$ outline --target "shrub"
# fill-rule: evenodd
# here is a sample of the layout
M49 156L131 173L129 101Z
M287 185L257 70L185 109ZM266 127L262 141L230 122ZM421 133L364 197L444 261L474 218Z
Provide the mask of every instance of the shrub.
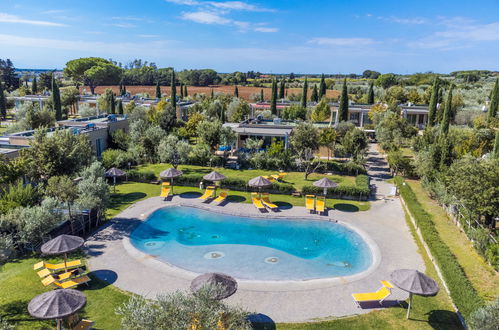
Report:
M499 323L499 298L496 298L496 300L488 305L478 309L472 313L470 317L469 322L470 329L475 330L496 330Z
M449 290L452 299L466 320L468 319L473 311L483 306L483 301L478 294L465 274L461 266L449 248L441 239L436 229L431 215L425 211L412 190L409 185L403 184L404 180L400 177L396 177L395 181L404 200L410 212L415 219L417 226L437 263L442 273Z
M350 161L346 162L328 161L323 163L325 164L325 165L323 169L323 172L329 172L341 174L352 175L365 174L367 173L366 169L362 166L354 162Z
M131 170L127 172L128 178L128 180L138 182L150 183L149 182L157 180L157 178L153 171L147 171Z
M336 197L346 197L357 198L360 200L366 200L370 193L369 184L369 177L366 175L360 175L356 177L356 186L346 185L340 185L337 187L332 189L328 189L327 197L333 198ZM311 185L307 185L303 187L302 192L304 194L310 194L321 195L323 192L323 188L316 187Z

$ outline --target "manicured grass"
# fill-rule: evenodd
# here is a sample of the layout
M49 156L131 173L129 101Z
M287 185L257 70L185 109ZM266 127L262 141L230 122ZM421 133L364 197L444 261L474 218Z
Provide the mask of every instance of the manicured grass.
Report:
M277 171L255 170L237 170L221 168L212 168L200 166L188 165L179 165L178 169L182 170L186 175L193 174L207 174L213 170L215 170L229 178L235 178L247 181L255 177L275 174L279 174ZM308 176L307 180L304 179L304 172L289 172L284 178L284 182L292 184L297 190L301 190L304 185L310 185L314 182L324 177L327 177L332 180L341 185L346 185L355 186L355 176L335 175L330 175L312 174ZM172 166L168 164L148 164L146 165L141 165L137 166L137 170L152 171L158 176L160 172Z
M482 298L491 301L495 299L499 294L499 275L485 261L476 251L471 243L463 232L451 221L442 207L435 201L430 198L419 181L407 180L409 185L417 195L420 203L427 212L433 216L433 220L440 237L453 253L462 267L466 275Z
M458 329L462 328L457 316L453 311L450 299L445 290L441 289L437 296L427 298L418 296L414 296L411 311L411 316L408 321L405 316L407 304L404 301L403 308L398 306L372 312L352 317L339 318L327 321L323 321L314 323L306 323L278 324L276 329L289 330L305 330L312 329L316 330L327 329ZM435 269L424 249L420 241L415 234L414 228L406 213L406 220L413 236L418 247L418 252L422 255L426 268L426 274L435 279L442 289L442 284L439 279Z

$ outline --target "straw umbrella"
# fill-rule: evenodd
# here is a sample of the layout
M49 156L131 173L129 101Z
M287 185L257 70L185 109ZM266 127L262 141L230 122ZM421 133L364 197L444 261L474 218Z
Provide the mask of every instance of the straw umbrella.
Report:
M263 176L259 176L249 180L248 184L253 187L258 187L259 189L260 197L261 199L261 189L264 187L268 187L272 185L272 182L267 179L262 177Z
M434 280L423 273L416 270L406 269L399 269L401 270L396 270L391 273L391 280L394 285L403 290L409 292L409 304L407 313L406 318L409 318L412 301L412 295L414 294L422 296L434 296L438 293L439 289L438 284Z
M183 173L183 172L174 168L168 168L168 169L161 172L160 174L160 178L163 179L170 179L171 189L173 195L173 179L182 175Z
M324 188L324 194L325 198L327 194L327 189L332 188L334 188L338 186L338 184L329 179L325 177L313 183L313 185L317 187Z
M226 177L223 175L215 171L212 171L212 172L202 177L205 179L205 180L214 182L216 188L217 183L225 179ZM216 189L215 191L215 196L216 194Z
M55 238L45 243L41 246L41 251L43 254L50 255L64 254L64 262L65 268L67 271L67 253L71 252L81 247L84 243L84 239L80 237L76 236L68 235L63 234L58 236Z
M190 287L191 291L195 294L204 288L210 290L209 292L213 299L217 300L221 300L226 298L234 294L237 290L238 285L236 280L232 277L226 274L220 273L205 273L195 278L191 283Z
M57 323L57 329L60 330L61 328L62 319L75 313L84 307L86 303L86 298L84 294L79 291L72 289L60 289L56 290L53 290L39 295L32 299L28 305L28 313L35 318L48 320L55 319Z
M125 172L117 168L113 167L105 172L105 176L108 177L112 177L113 179L113 186L115 192L116 190L115 188L116 184L116 178L119 177L125 176L126 174Z

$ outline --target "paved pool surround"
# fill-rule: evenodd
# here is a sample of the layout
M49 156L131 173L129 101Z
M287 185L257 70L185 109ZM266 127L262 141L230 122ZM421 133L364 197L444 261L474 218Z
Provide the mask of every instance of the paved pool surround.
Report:
M351 293L376 291L380 286L379 280L389 279L389 275L393 270L401 268L410 268L424 271L424 263L417 251L417 247L406 225L404 213L398 198L371 201L371 210L362 212L346 212L330 210L327 216L312 215L303 207L293 207L276 212L261 213L250 204L228 202L225 206L218 206L212 203L203 203L200 199L174 196L171 201L164 201L158 197L149 198L134 204L109 221L105 226L88 239L85 245L89 256L88 263L91 271L121 289L152 298L159 294L182 290L189 290L190 281L199 274L170 265L138 250L130 243L129 234L152 213L161 207L176 206L190 206L227 214L269 219L282 218L308 219L312 221L335 221L357 232L370 247L373 258L373 262L367 270L350 276L298 281L266 281L238 280L238 291L226 300L227 303L241 306L249 311L266 315L276 322L299 322L316 320L322 318L346 316L369 312L377 304L368 304L370 308L360 309L352 300ZM395 288L386 302L406 299L408 294Z

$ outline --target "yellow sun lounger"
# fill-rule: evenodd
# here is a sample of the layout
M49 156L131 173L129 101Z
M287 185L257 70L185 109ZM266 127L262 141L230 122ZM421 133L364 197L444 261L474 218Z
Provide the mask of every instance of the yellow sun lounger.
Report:
M252 201L254 206L261 211L266 210L264 205L263 205L261 200L257 195L256 193L252 193Z
M261 176L264 178L272 182L276 180L274 177L270 176Z
M72 261L67 261L66 267L64 263L54 264L46 263L43 261L41 261L34 265L32 269L37 270L44 267L50 271L53 272L63 270L66 268L74 268L79 267L83 265L81 261L82 260L76 260Z
M164 198L165 200L170 194L171 188L167 185L163 185L161 191L160 197Z
M41 281L44 286L47 286L54 283L56 281L61 281L66 280L72 277L80 275L82 271L81 269L77 269L75 270L63 273L59 275L50 275L45 278Z
M222 191L220 194L214 201L215 202L219 204L226 200L228 196L228 192L226 191Z
M262 199L263 204L273 210L277 210L278 208L278 206L274 204L270 201L269 195L268 193L264 193Z
M315 211L315 196L313 195L306 195L306 209L311 211Z
M391 294L391 290L389 289L393 288L393 286L390 282L386 281L381 281L382 285L383 285L380 289L375 292L367 293L356 293L352 294L352 296L356 304L360 307L360 303L363 302L367 302L378 301L380 305L381 305L384 300Z
M324 213L325 211L325 200L323 199L317 199L316 202L316 211L320 213Z
M212 198L215 191L215 186L208 186L204 194L198 198L201 199L205 200L211 198Z
M278 181L282 181L284 177L287 173L279 173L277 174L271 175L271 177Z
M71 288L75 287L82 284L86 284L91 280L87 275L83 275L85 276L78 277L65 281L59 282L61 281L55 281L52 283L59 287L64 289Z

